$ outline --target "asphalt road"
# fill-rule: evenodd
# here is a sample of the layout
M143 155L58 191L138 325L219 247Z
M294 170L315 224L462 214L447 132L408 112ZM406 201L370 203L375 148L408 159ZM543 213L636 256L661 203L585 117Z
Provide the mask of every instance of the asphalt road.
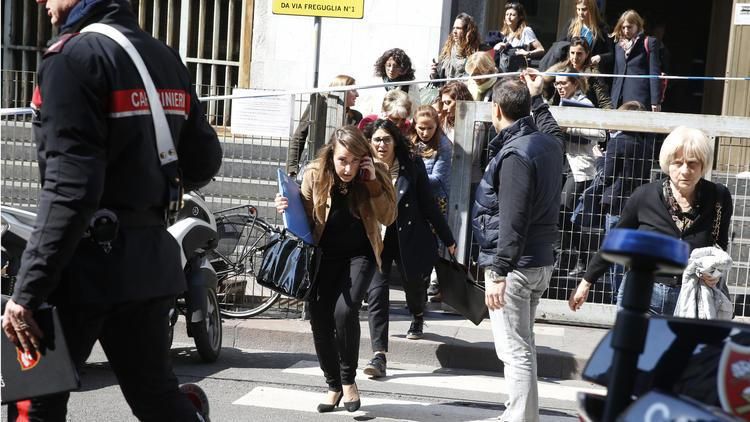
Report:
M451 370L389 362L388 377L381 380L369 380L360 373L357 379L362 395L362 408L353 414L343 410L330 414L316 414L315 407L324 395L326 386L314 355L245 350L225 348L218 362L211 364L202 363L191 344L175 344L173 348L174 368L181 382L194 382L201 386L209 395L212 421L329 421L334 420L463 421L494 420L502 411L506 388L504 380L495 373ZM96 347L84 370L81 391L72 394L69 406L68 421L136 421L123 398L101 349ZM580 381L540 380L541 415L543 421L575 421L575 395L578 390L597 388ZM3 406L3 420L7 418Z

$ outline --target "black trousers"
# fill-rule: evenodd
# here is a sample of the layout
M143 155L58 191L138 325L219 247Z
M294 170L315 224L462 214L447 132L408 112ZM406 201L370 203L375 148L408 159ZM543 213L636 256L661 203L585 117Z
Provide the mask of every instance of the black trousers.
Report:
M173 296L115 305L95 305L57 306L61 323L73 362L79 367L83 365L90 354L95 342L99 341L116 376L126 400L135 416L141 421L199 421L194 405L178 389L178 381L172 369L169 353L170 347L168 338L169 322L169 313L174 304ZM15 420L20 415L28 414L29 421L66 421L68 392L34 399L8 406L9 420Z
M330 390L341 391L343 385L354 384L359 355L360 334L359 311L365 295L376 268L375 257L359 256L350 258L325 259L325 252L318 271L317 292L314 299L309 302L312 332L317 356Z
M372 348L373 352L378 351L388 351L389 322L389 309L390 305L389 294L389 283L393 261L397 262L397 267L400 274L408 308L412 315L420 315L424 313L427 294L426 292L429 279L426 275L416 280L412 280L408 278L402 264L398 258L399 252L398 247L391 242L386 246L382 255L382 271L377 271L370 285L368 293L368 316Z

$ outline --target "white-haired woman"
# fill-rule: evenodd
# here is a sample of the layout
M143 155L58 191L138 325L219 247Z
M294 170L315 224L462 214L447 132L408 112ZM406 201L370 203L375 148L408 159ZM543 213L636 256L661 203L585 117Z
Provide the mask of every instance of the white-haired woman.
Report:
M665 140L659 155L660 168L668 177L640 186L632 193L623 210L616 228L626 228L652 231L679 238L688 243L691 250L716 244L726 251L728 244L728 234L733 207L731 195L725 186L703 179L712 166L714 145L701 130L680 126L672 131ZM654 314L673 315L681 284L681 276L656 275L649 311ZM598 252L588 265L586 273L569 300L569 307L574 311L580 308L585 301L592 283L597 281L607 270L610 265ZM712 288L720 280L703 274L702 280ZM628 279L627 275L618 292L618 303L621 303L623 288ZM717 234L713 234L715 222L719 218L719 229Z
M372 114L365 117L358 123L357 127L362 130L372 123L379 119L387 119L395 124L406 137L409 134L411 125L410 119L413 105L409 97L404 91L398 90L391 90L386 93L382 102L380 115Z

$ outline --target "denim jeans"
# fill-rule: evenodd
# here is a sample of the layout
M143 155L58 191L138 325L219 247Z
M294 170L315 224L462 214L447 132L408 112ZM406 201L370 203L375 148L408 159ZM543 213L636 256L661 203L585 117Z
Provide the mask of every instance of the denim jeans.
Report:
M616 304L620 303L619 289L622 282L625 270L623 265L617 264L612 264L609 269L609 276L611 284L613 297L617 298ZM620 215L614 215L607 213L605 215L605 219L606 235L616 226L620 219Z
M672 316L674 312L681 288L681 286L672 287L659 283L654 283L654 285L649 307L649 313L655 315L661 315ZM617 306L618 310L622 308L622 299L625 286L628 282L629 277L629 273L626 273L623 281L621 284L617 294Z
M509 393L506 409L500 419L504 421L539 421L539 413L537 374L537 359L533 330L536 310L541 296L548 286L554 266L517 269L507 275L504 308L489 312L497 357L503 362L505 377Z

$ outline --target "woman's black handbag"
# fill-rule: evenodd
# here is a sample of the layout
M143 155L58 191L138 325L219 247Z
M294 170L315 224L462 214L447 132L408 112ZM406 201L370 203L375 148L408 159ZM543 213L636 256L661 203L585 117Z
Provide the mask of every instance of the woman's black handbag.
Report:
M528 61L526 57L522 55L517 55L516 52L519 48L508 48L508 49L495 53L495 63L498 71L502 73L519 71L528 67Z
M485 303L485 288L480 284L475 282L464 266L457 262L455 257L451 255L449 260L443 258L439 258L435 266L442 296L442 301L453 308L476 325L480 325L481 321L488 317L488 310Z
M261 265L256 274L256 280L259 285L278 292L283 295L302 300L308 300L313 291L321 255L318 247L306 243L287 231L282 231L271 234L269 242L263 248L263 256Z

